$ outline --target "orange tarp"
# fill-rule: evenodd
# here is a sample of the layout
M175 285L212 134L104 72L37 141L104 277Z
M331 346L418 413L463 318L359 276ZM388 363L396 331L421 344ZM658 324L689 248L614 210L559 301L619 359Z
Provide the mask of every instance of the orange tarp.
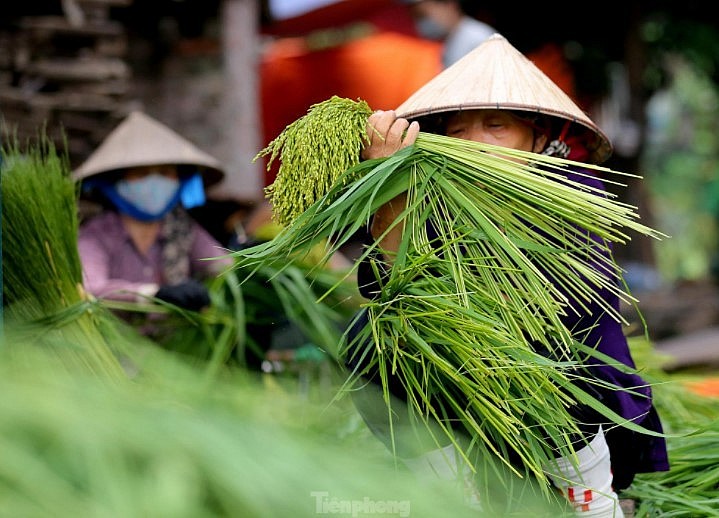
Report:
M288 125L305 114L312 104L324 101L335 95L346 98L364 100L374 109L392 109L398 106L416 90L441 70L441 47L439 43L393 32L379 32L338 46L322 50L309 51L303 39L285 39L274 42L264 55L261 65L261 96L264 144L268 143ZM269 172L265 180L267 186L274 180L274 175Z
M719 397L719 378L716 377L712 378L708 378L704 380L698 381L687 382L686 384L689 389L696 393L704 396L713 397Z

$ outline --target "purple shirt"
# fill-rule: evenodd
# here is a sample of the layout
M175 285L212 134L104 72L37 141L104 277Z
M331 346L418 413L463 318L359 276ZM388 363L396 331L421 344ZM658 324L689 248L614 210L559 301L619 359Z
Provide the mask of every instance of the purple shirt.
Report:
M108 211L93 218L82 225L79 232L78 248L82 264L85 289L91 294L98 297L133 301L137 299L137 294L154 295L157 287L165 282L162 275L162 251L166 238L160 230L158 238L144 255L137 249L122 223L118 212ZM203 260L224 255L228 252L203 228L193 220L191 228L193 237L191 242L190 261L191 276L195 278L208 278L221 272L231 263L231 259ZM155 290L148 293L153 285Z

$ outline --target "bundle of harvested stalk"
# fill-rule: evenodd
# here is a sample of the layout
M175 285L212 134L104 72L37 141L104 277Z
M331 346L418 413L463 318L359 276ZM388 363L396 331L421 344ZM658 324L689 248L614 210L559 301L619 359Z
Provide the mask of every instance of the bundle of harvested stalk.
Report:
M77 213L77 186L69 175L69 165L66 159L58 154L53 144L47 139L42 138L23 149L15 142L2 149L2 167L0 171L2 200L2 248L3 294L6 324L6 346L24 341L42 346L55 347L60 343L64 344L56 358L66 365L87 368L110 379L125 376L118 359L98 328L96 318L107 318L94 301L89 299L83 289L81 264L77 247L78 220Z
M719 504L719 422L719 398L715 393L703 394L695 389L706 382L710 384L716 379L713 372L695 373L681 371L669 373L662 370L668 359L655 351L651 343L640 337L631 337L630 342L635 359L645 367L644 376L653 386L654 402L662 418L667 438L667 447L671 462L669 471L652 473L638 473L631 486L623 491L620 497L627 497L637 501L635 517L669 516L691 518L716 517Z
M612 260L611 244L627 242L629 230L658 239L662 235L640 223L634 208L567 177L567 169L575 165L601 173L606 183L623 174L606 168L421 132L414 144L385 159L368 160L348 168L310 206L292 219L274 241L237 253L238 265L256 265L297 253L327 239L327 258L366 226L379 206L406 192L406 207L390 227L402 224L406 231L378 298L365 305L370 320L357 339L372 342L372 358L363 358L364 370L352 372L352 379L378 369L389 402L389 372L409 392L409 403L421 427L450 413L461 416L462 425L476 441L470 446L483 458L506 459L508 451L520 456L527 471L545 481L542 466L558 454L569 455L573 450L569 437L577 429L567 409L578 402L592 406L613 421L640 431L571 383L582 376L579 366L595 353L591 344L577 343L562 322L570 297L582 304L599 304L619 321L623 317L596 295L600 289L608 290L631 303L634 297L622 288L621 275ZM303 178L304 171L317 171L341 152L343 140L312 151L295 132L283 136L281 157L303 157L292 161L295 177ZM299 196L301 181L296 181L293 192L274 193L273 203L283 206ZM532 343L554 352L554 361L535 353ZM380 251L378 240L366 247L360 260ZM343 153L355 158L362 134ZM329 101L324 110L343 111L346 104ZM432 395L440 393L448 408L436 408ZM429 224L444 238L439 243L427 234ZM327 124L322 131L329 139L338 128ZM454 443L460 440L448 425L443 430Z
M640 517L667 516L689 518L716 517L719 506L719 445L719 420L715 420L702 428L697 428L693 433L668 440L669 455L672 460L671 471L638 475L631 487L624 492L624 496L631 497L639 502L635 516Z
M275 139L256 156L255 160L269 155L268 168L279 158L280 164L276 180L266 188L266 195L272 203L274 216L280 224L287 224L300 214L328 191L342 173L359 162L361 148L366 139L365 124L372 111L365 101L353 101L335 96L328 100L311 106L309 116L300 118L291 124ZM312 160L319 153L324 160Z

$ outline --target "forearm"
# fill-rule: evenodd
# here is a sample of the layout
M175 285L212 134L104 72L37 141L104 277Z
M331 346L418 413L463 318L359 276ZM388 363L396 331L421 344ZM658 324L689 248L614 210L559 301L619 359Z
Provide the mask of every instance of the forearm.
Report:
M138 301L154 295L159 286L150 279L142 282L132 281L115 277L111 272L109 255L103 249L96 240L81 237L78 244L78 248L83 270L83 284L85 291L95 297L123 301Z
M158 284L150 283L141 283L129 282L121 279L89 280L86 276L85 285L85 290L95 297L113 300L131 302L139 302L144 301L149 297L154 296L159 288Z
M373 238L378 242L380 248L383 253L383 258L388 264L392 264L401 244L404 227L404 222L400 221L395 224L396 220L404 210L406 206L406 195L404 192L387 203L380 207L373 217L370 230Z

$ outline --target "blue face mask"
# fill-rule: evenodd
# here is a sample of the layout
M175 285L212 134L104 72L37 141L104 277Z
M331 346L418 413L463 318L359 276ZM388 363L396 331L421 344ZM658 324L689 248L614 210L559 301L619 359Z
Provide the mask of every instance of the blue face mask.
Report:
M180 181L175 178L169 178L159 173L152 173L142 178L130 180L123 179L116 182L114 189L116 193L121 199L132 207L136 211L127 211L131 215L143 220L153 220L161 218L180 201ZM122 210L122 206L117 207Z

